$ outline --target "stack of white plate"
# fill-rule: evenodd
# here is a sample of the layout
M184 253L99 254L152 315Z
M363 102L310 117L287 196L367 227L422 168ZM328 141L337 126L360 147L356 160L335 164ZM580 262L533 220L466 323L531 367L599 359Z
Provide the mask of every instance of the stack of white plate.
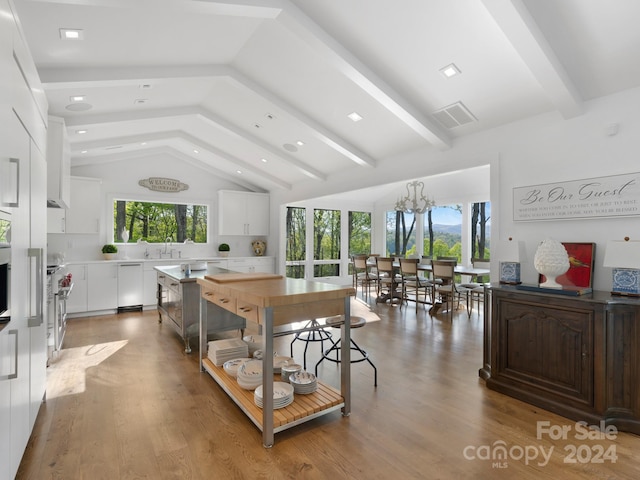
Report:
M295 394L309 394L315 392L317 389L317 380L315 375L306 371L300 371L289 376L289 381L294 390Z
M241 388L248 390L253 390L262 384L263 369L261 360L252 359L242 363L237 370L237 382Z
M282 408L292 403L294 399L294 389L290 384L283 382L273 382L273 408L276 409ZM254 392L254 403L261 408L263 407L263 385L259 385Z
M237 371L241 364L251 359L250 358L238 358L227 361L223 364L223 368L226 373L233 378L237 378Z
M282 356L275 356L273 361L274 373L279 374L281 373L281 367L286 365L295 363L293 358L292 357Z
M248 335L243 337L243 341L248 345L249 356L253 357L255 351L262 348L262 343L263 339L261 335Z
M217 366L222 366L226 361L238 358L248 357L248 349L247 344L238 338L233 338L231 339L225 339L212 341L208 342L208 358Z

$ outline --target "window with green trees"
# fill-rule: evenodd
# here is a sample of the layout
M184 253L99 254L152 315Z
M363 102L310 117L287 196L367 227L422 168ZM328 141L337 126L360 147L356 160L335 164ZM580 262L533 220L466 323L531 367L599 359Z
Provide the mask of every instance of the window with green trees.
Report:
M114 200L114 207L113 237L115 242L123 242L122 235L123 229L129 233L128 243L135 243L139 240L144 240L150 243L163 243L169 237L175 242L183 242L188 239L196 243L207 243L207 230L208 209L206 205L161 203L121 200Z
M400 211L393 210L386 213L386 234L387 256L400 256L405 257L409 254L415 253L416 233L416 216L412 213L407 213Z
M371 212L364 212L348 211L348 242L349 240L348 251L350 256L356 254L367 254L371 253Z
M339 276L340 272L341 228L341 212L337 210L314 209L314 277Z
M305 278L305 273L306 241L306 209L298 207L287 207L286 218L286 276L290 278Z

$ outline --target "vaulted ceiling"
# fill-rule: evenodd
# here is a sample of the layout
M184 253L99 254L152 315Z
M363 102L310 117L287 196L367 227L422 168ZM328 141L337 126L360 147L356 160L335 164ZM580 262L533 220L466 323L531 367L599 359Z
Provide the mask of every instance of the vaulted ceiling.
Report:
M319 0L13 0L45 90L51 114L65 118L72 147L72 166L136 159L166 152L256 192L290 188L300 181L324 182L338 171L376 168L380 160L418 149L450 150L460 137L552 110L567 119L582 114L585 101L640 85L640 34L636 24L640 16L638 0ZM79 29L81 40L64 40L60 29ZM460 73L448 79L441 71L452 63ZM355 111L363 118L355 123L347 115Z

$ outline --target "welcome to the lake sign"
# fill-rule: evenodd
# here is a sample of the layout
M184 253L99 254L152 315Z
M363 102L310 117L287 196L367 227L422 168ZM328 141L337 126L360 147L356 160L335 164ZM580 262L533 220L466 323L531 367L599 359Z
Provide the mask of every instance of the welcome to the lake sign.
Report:
M640 173L627 174L523 187L514 187L513 192L513 215L514 221L529 221L607 217L635 216L640 215Z

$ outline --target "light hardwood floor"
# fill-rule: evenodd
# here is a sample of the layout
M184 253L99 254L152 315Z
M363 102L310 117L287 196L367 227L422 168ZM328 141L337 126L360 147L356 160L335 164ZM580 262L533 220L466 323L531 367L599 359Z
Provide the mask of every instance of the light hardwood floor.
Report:
M620 432L615 439L576 440L575 422L487 389L478 375L482 357L482 319L474 312L469 320L464 309L457 312L451 324L445 313L431 319L426 310L378 305L371 301L372 314L381 318L353 332L354 339L367 350L378 369L378 388L373 387L373 370L366 362L352 365L352 415L347 418L336 412L276 434L273 449L262 448L261 434L208 375L198 371L196 348L191 355L184 354L181 341L168 325L158 323L155 311L74 319L70 320L63 351L49 369L48 399L42 407L17 477L21 479L252 479L256 478L359 479L547 478L551 479L640 478L638 456L640 437ZM538 421L548 422L551 427L572 428L565 440L537 434ZM338 366L328 363L321 365L319 376L338 387ZM501 445L509 449L506 460L484 459ZM276 339L277 352L288 356L290 336ZM321 347L311 344L308 351L308 364L315 365ZM583 463L566 463L574 449ZM301 363L302 345L296 341L294 357ZM616 454L616 459L597 457L601 450ZM537 458L520 458L523 451ZM542 450L551 457L543 460Z

